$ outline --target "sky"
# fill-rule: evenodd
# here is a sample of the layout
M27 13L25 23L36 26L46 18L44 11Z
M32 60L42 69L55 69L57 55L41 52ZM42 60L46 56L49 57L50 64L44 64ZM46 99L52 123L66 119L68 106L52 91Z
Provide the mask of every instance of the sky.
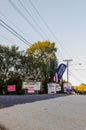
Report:
M86 0L0 0L0 44L8 46L14 45L19 46L20 51L21 50L25 50L29 47L34 43L38 41L43 41L48 40L52 42L55 42L55 46L57 49L56 55L60 65L62 63L66 64L67 63L63 61L66 60L70 60L71 58L71 62L69 62L69 82L71 82L73 86L74 85L80 85L81 83L85 83L86 85L86 57L85 53L86 47ZM2 24L1 20L4 22L18 33L24 38L28 41L28 46L27 43L22 41L15 36L10 32L3 27ZM67 78L67 70L62 77L66 80Z

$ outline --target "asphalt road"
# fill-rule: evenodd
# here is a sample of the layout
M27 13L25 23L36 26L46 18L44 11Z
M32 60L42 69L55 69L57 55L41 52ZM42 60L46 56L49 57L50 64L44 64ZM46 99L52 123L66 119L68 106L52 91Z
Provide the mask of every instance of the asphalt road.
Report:
M0 108L8 107L16 105L21 104L29 103L38 101L51 99L54 98L66 96L63 94L56 94L54 95L50 94L52 95L46 94L42 94L44 95L10 95L2 96L4 95L0 96Z
M0 124L4 125L8 130L86 130L86 96L82 95L68 95L70 96L64 95L25 95L21 96L0 96L0 107L1 105L0 114Z

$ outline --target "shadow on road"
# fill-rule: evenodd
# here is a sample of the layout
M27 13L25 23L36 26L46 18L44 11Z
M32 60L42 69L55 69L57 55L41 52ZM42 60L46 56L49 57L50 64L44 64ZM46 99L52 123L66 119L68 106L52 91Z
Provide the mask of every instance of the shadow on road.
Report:
M0 124L0 130L8 130L5 126Z
M51 99L54 98L58 98L68 96L64 94L49 94L51 95L47 94L42 94L44 95L13 95L7 96L9 95L1 96L0 97L0 110L2 108L9 107L14 105L21 104L30 103L38 101Z

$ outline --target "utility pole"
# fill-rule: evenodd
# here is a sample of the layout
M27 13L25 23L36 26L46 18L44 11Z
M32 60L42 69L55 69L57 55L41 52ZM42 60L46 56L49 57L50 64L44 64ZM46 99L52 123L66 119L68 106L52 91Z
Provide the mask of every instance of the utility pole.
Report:
M73 59L64 59L66 60L62 60L67 63L67 82L69 82L69 62L73 61L71 60Z

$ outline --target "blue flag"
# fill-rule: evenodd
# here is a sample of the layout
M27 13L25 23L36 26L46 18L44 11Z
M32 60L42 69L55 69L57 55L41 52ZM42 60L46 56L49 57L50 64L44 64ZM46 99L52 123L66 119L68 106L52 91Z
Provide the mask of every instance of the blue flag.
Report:
M66 69L67 66L66 65L62 63L63 64L58 65L60 66L58 67L56 73L57 71L58 80L58 84L62 78L63 74Z

